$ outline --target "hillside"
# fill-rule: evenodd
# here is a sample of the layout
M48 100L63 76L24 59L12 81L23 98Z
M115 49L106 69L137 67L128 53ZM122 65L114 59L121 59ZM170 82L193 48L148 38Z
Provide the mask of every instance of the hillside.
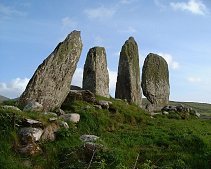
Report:
M101 168L112 169L130 169L135 166L139 169L151 169L155 168L176 169L190 168L201 169L209 169L211 165L211 121L199 119L190 116L187 120L175 118L172 116L162 116L160 115L152 117L146 112L134 105L130 105L123 101L110 99L112 106L109 110L105 109L97 109L93 104L81 101L76 101L62 106L66 113L79 113L81 118L79 124L74 124L68 121L69 129L61 129L57 132L55 141L48 142L42 141L37 144L43 149L41 153L35 156L28 156L19 154L15 149L18 147L20 140L17 133L20 129L20 125L14 125L13 118L15 113L16 124L23 118L29 118L41 121L44 125L50 125L49 116L34 112L19 112L11 110L6 111L0 107L0 130L2 138L0 141L0 168L3 169L64 169L81 169L86 168L97 169ZM92 134L101 138L95 143L99 146L93 151L87 151L85 144L79 139L82 134ZM100 99L109 100L105 98L97 98Z
M4 101L8 100L10 99L1 95L0 96L0 103Z
M183 102L175 101L171 101L170 100L169 105L181 105L181 104L188 107L191 107L196 110L201 114L205 116L211 116L211 104L205 103L189 102ZM148 102L146 98L144 98L142 99L143 105L146 105Z

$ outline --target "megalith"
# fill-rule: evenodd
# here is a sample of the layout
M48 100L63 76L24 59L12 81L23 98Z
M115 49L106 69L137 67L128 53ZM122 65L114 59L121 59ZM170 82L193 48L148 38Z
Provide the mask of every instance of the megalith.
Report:
M109 97L109 75L107 67L106 52L104 47L94 47L89 50L84 66L83 79L83 87L81 87L85 90L88 90L97 95L105 97Z
M53 110L61 106L63 102L68 94L70 90L71 81L81 54L82 48L82 42L80 34L80 31L72 31L66 38L63 42L60 42L54 50L39 66L30 80L24 92L20 97L19 101L19 105L23 107L28 103L32 101L35 101L43 105L44 110L47 111Z
M169 100L170 91L169 78L169 74L168 65L165 59L162 57L156 54L152 53L148 54L144 62L143 68L142 71L142 82L141 84L144 96L145 96L150 103L146 106L149 111L158 111L166 105L168 104Z
M141 100L142 96L141 89L140 76L139 57L138 45L137 44L133 37L130 37L125 43L122 47L120 54L120 56L118 68L118 73L116 85L115 98L124 99L131 103L135 103L136 105L141 106Z

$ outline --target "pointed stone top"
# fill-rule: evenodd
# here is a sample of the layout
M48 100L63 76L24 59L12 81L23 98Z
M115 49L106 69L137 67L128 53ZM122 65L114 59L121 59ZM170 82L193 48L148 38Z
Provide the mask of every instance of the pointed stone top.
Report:
M131 36L131 38L130 36L128 40L135 41L134 37Z

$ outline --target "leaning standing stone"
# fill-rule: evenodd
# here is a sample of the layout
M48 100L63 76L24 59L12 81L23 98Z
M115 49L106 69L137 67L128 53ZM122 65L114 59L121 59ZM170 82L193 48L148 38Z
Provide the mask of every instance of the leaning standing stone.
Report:
M98 95L106 97L109 97L109 75L108 73L106 55L105 48L101 47L94 47L90 49L87 55L86 61L84 66L83 81L83 89L88 90L89 90L95 94Z
M43 105L44 111L50 111L61 106L61 105L70 91L70 86L73 74L74 74L82 49L82 43L80 35L80 31L72 31L66 38L63 42L59 43L55 49L43 62L37 69L20 98L19 104L23 107L30 102L35 101Z
M130 37L125 43L122 47L120 54L119 64L118 69L118 74L116 86L115 98L124 99L131 103L135 103L137 105L141 106L141 89L140 76L139 57L138 46L136 42L133 37Z

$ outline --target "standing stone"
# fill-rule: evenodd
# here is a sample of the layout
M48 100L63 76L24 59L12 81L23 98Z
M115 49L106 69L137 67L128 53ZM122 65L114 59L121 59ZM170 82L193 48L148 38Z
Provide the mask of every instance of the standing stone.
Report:
M124 99L131 103L135 103L136 105L141 106L141 89L140 76L139 57L138 46L136 42L133 37L130 37L125 43L122 47L120 54L119 64L118 69L118 74L116 86L115 98Z
M142 71L142 87L143 93L149 101L151 103L147 105L147 110L152 111L161 110L161 108L168 104L169 100L170 89L169 82L169 74L168 65L164 58L156 54L150 53L145 59Z
M34 74L20 98L19 104L23 107L30 102L35 101L43 105L44 110L47 111L53 110L56 108L60 107L63 102L68 94L70 90L70 86L73 74L75 72L76 66L80 56L82 49L82 43L80 35L80 31L72 31L66 38L63 42L59 43L55 49L43 62L37 69Z
M90 49L87 55L86 61L84 66L83 79L83 89L88 90L89 90L95 94L98 95L106 97L109 97L109 76L107 66L106 54L105 49L104 47L94 47Z

